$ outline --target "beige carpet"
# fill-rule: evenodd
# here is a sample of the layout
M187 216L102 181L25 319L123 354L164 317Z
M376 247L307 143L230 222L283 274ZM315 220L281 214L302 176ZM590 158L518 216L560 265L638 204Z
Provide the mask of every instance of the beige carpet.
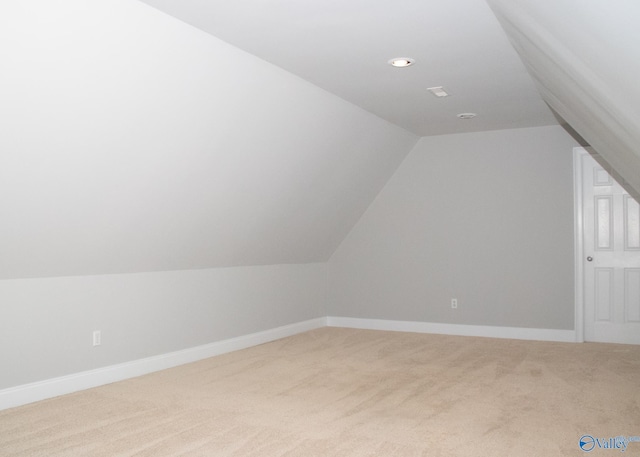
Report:
M264 345L118 383L0 412L0 456L391 456L585 456L578 444L585 433L597 438L640 435L640 346L548 343L330 328L324 328ZM620 456L620 450L595 448L589 455ZM640 443L630 443L623 456L640 456Z

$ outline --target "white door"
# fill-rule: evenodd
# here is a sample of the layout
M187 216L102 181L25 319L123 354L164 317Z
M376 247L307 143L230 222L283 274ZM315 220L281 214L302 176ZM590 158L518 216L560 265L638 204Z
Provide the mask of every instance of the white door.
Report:
M596 162L588 153L581 154L583 203L584 307L584 336L586 341L640 344L640 206L605 169Z

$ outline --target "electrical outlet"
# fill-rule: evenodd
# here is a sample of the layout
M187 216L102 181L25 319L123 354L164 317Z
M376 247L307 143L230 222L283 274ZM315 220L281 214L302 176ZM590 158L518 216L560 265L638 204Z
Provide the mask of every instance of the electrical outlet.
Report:
M101 344L101 332L100 330L96 330L94 331L93 332L93 346L100 346Z
M452 298L451 301L451 308L453 309L457 309L458 305L458 300L456 298Z

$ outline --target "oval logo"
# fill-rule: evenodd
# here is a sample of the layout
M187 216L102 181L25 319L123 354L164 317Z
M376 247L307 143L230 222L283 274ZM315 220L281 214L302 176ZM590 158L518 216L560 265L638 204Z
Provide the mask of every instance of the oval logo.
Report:
M579 444L581 449L586 452L590 452L591 451L595 448L596 444L595 440L592 436L588 435L585 435L580 438L580 440Z

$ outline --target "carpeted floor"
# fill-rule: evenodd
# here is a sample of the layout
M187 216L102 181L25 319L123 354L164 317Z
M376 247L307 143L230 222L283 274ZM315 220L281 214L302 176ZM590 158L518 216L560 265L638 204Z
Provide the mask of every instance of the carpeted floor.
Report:
M620 450L598 448L614 441L602 441L611 437L640 437L640 346L553 343L330 328L323 328L260 346L106 386L0 412L0 456L235 456L427 456L431 457L486 456L584 456L579 444L582 435L592 435L594 442L585 437L585 447L596 447L588 455L619 455ZM631 442L623 455L640 455L640 442Z

